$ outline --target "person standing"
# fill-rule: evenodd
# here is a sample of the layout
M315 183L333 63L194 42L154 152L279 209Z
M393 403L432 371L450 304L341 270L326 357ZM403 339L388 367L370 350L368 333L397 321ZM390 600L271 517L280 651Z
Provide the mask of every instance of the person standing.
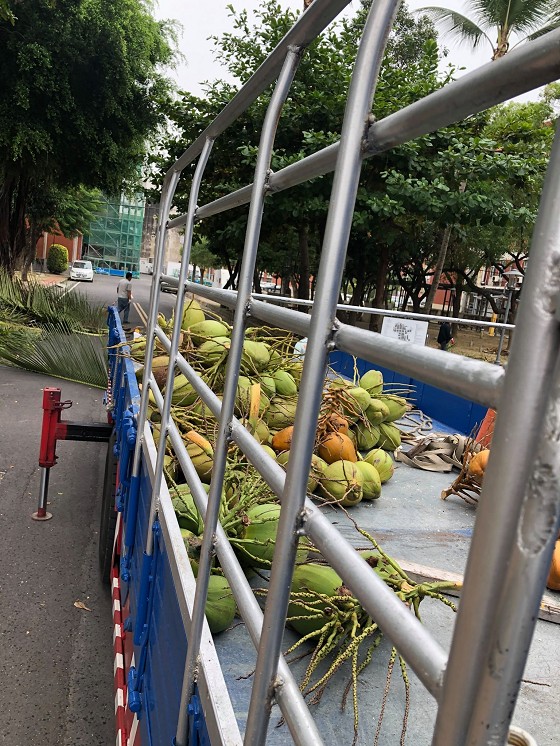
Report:
M132 300L132 272L127 272L125 277L120 280L117 286L117 298L118 310L119 316L123 311L123 326L129 326L129 320L130 304Z
M450 342L452 342L452 331L451 324L446 321L441 323L437 339L437 343L438 343L441 350L447 350Z

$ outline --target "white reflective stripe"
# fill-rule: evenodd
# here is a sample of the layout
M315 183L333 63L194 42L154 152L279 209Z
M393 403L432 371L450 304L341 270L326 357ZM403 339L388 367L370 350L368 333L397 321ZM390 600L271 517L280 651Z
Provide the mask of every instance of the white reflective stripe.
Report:
M113 602L113 613L115 613L117 611L121 612L121 607L120 600L114 599Z
M137 715L135 713L131 727L129 738L129 746L134 746L134 739L135 739L138 728L138 723L139 723Z
M115 654L114 663L114 676L116 673L117 669L124 669L124 665L123 656L120 652Z
M123 746L122 741L122 733L120 729L119 729L117 734L116 741L116 746Z
M119 707L123 707L124 709L124 702L123 689L119 687L116 691L115 698L115 713Z
M114 626L113 639L113 643L115 642L116 638L121 638L121 628L119 624L115 624Z
M115 589L120 589L119 577L113 577L112 584L112 588Z

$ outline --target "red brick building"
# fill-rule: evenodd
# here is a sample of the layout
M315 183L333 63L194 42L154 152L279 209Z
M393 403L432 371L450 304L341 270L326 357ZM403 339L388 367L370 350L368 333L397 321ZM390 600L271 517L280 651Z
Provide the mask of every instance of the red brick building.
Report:
M79 234L73 238L68 238L60 234L44 232L41 237L37 242L36 247L36 258L41 264L46 265L46 259L48 250L52 244L59 244L65 246L68 251L68 260L70 264L77 260L82 258L82 250L83 236Z

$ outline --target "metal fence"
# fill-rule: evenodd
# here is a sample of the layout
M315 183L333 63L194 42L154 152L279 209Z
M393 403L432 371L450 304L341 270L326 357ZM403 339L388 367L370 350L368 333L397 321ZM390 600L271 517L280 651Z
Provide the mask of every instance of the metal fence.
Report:
M560 31L555 31L478 70L394 114L365 128L387 37L398 7L396 0L374 0L364 30L349 91L340 141L278 172L268 171L277 122L305 48L347 4L349 0L323 0L313 3L248 82L167 173L163 187L147 338L158 338L220 422L209 496L204 492L170 415L174 367L170 365L163 399L151 373L151 344L147 346L138 432L144 434L150 387L161 412L162 437L169 436L206 524L192 614L176 745L186 746L187 707L195 682L205 677L204 661L199 655L211 553L216 550L258 654L244 741L252 746L265 743L272 700L278 703L296 744L322 744L320 733L280 652L297 544L300 534L308 536L387 635L438 703L433 745L504 744L531 638L559 523L558 459L560 372L560 332L556 311L560 288L560 144L556 136L507 370L494 365L396 341L336 321L336 310L362 160L560 77ZM355 552L325 516L306 497L306 486L322 393L328 353L337 348L490 407L499 407L490 462L487 470L467 566L463 593L449 655ZM330 171L335 173L312 313L308 315L254 298L251 291L265 197ZM286 475L233 416L245 327L249 317L308 337L290 461ZM264 618L217 519L229 441L235 441L281 499L282 508ZM176 323L170 342L157 324L160 280L178 285L174 318L181 318L185 295L189 291L236 310L222 402L212 393L178 352L180 328ZM198 207L199 190L213 144L268 85L276 82L263 125L253 184ZM238 292L221 291L186 282L194 222L249 202L249 210ZM185 228L183 260L179 280L162 275L166 231L180 224ZM187 214L169 220L173 196L184 167L196 161ZM164 448L158 449L150 519L168 520L160 502ZM133 469L138 474L142 441L138 438ZM233 743L231 734L217 733L216 743ZM148 528L146 551L150 554L154 542ZM514 406L522 396L523 407Z

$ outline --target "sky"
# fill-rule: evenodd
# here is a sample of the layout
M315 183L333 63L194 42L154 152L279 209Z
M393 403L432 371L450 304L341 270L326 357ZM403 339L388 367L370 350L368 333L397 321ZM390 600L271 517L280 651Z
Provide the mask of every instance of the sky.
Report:
M227 6L230 2L237 10L245 9L250 13L260 5L260 0L156 0L155 9L156 18L170 18L178 20L183 27L179 44L180 50L184 56L184 61L171 74L182 88L198 95L203 94L202 81L213 80L226 77L224 69L213 57L213 42L207 39L211 35L220 36L223 32L232 30L231 18ZM475 53L466 45L455 45L447 39L444 43L450 51L447 60L460 67L466 67L465 72L475 69L490 60L491 50L487 44ZM464 12L464 1L458 0L412 0L407 3L410 10L429 5L437 4ZM303 6L303 0L280 0L282 6L297 11ZM359 5L359 0L353 0L344 13L352 13ZM536 94L530 94L520 100L535 99Z

